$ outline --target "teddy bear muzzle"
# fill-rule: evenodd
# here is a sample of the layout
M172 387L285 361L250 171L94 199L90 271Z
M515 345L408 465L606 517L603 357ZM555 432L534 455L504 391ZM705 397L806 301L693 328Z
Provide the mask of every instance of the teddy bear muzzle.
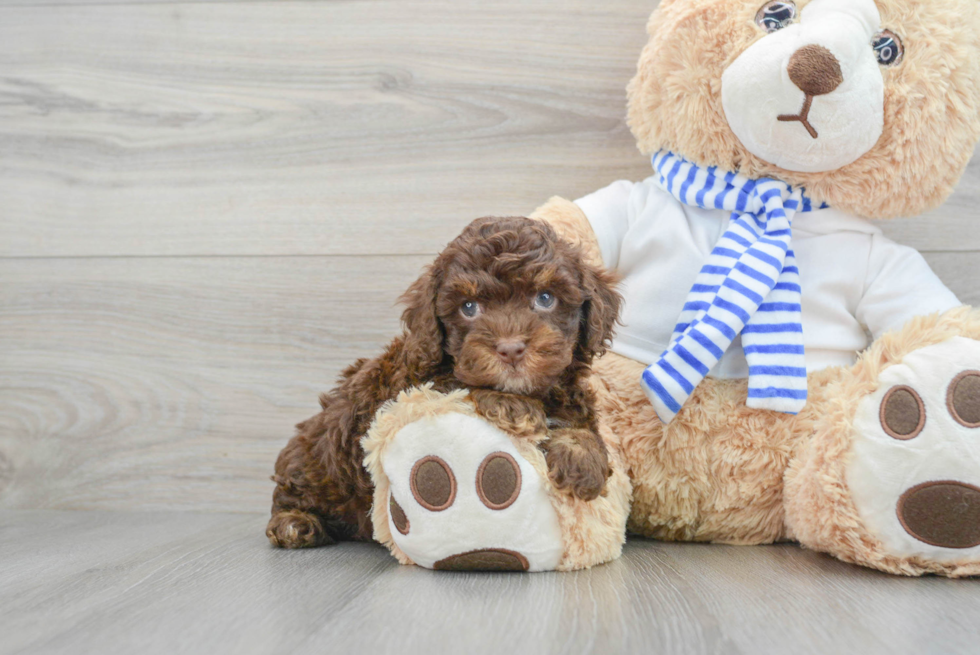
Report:
M783 122L800 121L813 139L819 138L818 133L808 120L814 97L832 93L843 81L843 76L838 59L827 49L820 45L810 44L798 49L790 59L787 70L790 79L805 95L804 103L800 113L793 115L784 114L778 116L777 120Z
M722 103L726 119L734 135L748 151L767 162L791 171L818 172L835 170L856 161L873 147L884 130L884 81L872 42L881 29L881 18L873 0L811 0L800 12L798 19L772 30L745 49L722 73Z

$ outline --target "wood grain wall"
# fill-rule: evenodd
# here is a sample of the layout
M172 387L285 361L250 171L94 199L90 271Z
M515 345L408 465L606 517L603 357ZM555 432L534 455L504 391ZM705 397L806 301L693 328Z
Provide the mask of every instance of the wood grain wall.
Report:
M26 508L172 509L266 511L272 462L296 423L317 410L316 398L347 362L376 351L397 329L396 298L433 254L473 217L489 214L525 214L554 193L575 198L619 178L646 178L650 164L637 152L624 121L625 87L645 38L643 24L654 3L631 0L410 0L165 2L0 0L0 506ZM980 304L980 158L976 158L949 204L928 216L883 225L890 237L922 249L938 273L965 301Z

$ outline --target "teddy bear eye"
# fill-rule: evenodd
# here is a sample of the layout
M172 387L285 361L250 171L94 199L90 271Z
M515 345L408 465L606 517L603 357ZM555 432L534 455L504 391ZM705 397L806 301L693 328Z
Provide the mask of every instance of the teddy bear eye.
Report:
M904 47L899 37L889 30L884 30L875 35L872 41L872 46L874 50L877 61L882 66L894 66L900 63L904 54Z
M797 11L795 3L790 0L772 0L764 5L758 12L755 19L757 25L763 29L768 33L774 32L784 28L791 24L796 17Z

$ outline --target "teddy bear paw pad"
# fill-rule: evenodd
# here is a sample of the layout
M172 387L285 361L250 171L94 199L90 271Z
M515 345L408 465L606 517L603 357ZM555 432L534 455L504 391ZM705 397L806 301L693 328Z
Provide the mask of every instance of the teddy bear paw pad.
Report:
M460 413L449 413L412 422L397 432L381 459L390 485L388 521L393 541L413 562L427 568L455 571L533 571L554 569L560 561L564 546L560 525L542 476L520 453L507 434L481 418Z
M529 561L521 554L507 549L483 549L454 555L434 563L435 570L464 571L514 571L521 572L529 570Z
M879 377L879 388L862 401L855 416L853 444L847 470L847 483L861 520L893 556L922 558L947 563L980 559L980 341L957 337L907 354L901 363L885 369Z

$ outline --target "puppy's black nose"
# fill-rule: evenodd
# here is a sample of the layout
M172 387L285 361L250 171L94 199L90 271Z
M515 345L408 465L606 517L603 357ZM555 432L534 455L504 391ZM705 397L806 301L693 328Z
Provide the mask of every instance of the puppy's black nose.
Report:
M521 361L525 353L526 347L525 343L521 341L501 341L496 345L496 350L500 358L508 364L515 365Z

